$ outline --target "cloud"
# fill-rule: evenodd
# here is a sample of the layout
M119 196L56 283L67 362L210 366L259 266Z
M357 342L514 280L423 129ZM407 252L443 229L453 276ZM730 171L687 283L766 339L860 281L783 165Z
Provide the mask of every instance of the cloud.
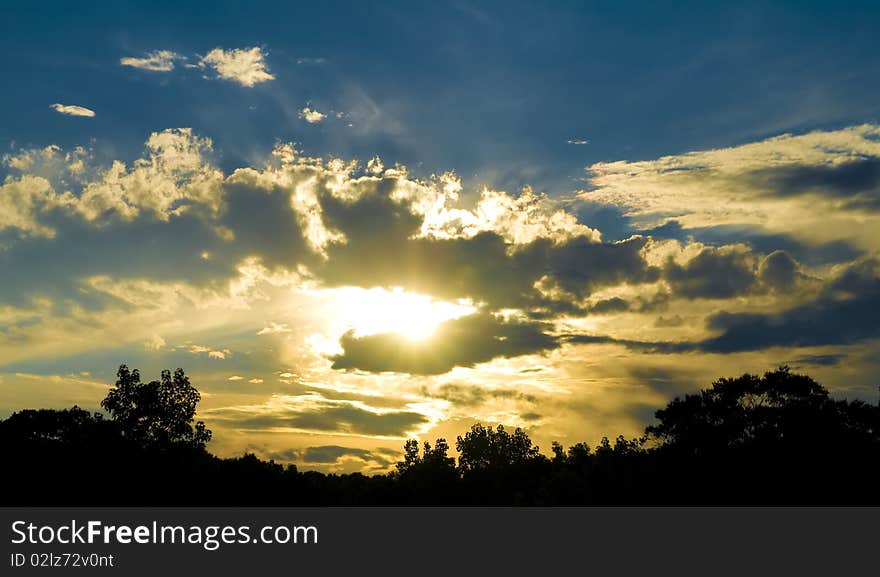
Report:
M222 360L226 359L231 353L230 349L217 350L213 350L209 347L195 344L193 345L189 345L185 347L191 354L198 355L206 353L208 358ZM238 380L242 377L238 377L235 379L230 380Z
M228 407L206 411L206 417L221 424L242 430L295 430L367 436L400 438L417 431L430 422L430 416L414 410L390 410L371 407L361 402L328 399L316 394L295 396L274 395L267 404Z
M182 335L188 328L182 318L230 318L251 306L253 315L239 327L242 335L285 335L282 346L272 348L274 366L285 367L290 387L313 378L308 361L345 379L385 372L429 376L531 354L544 354L572 342L617 342L642 351L671 352L699 349L732 328L721 315L777 315L815 301L828 272L803 265L788 249L763 251L741 244L714 246L693 241L669 223L664 230L677 240L659 240L662 229L645 229L645 234L608 240L580 219L568 202L526 189L517 194L485 189L475 198L460 199L461 181L452 173L421 179L411 178L405 167L331 159L326 161L304 156L291 145L279 145L265 162L224 172L212 163L212 141L185 128L151 133L141 158L97 165L92 154L46 147L3 157L9 173L0 196L0 260L15 273L0 286L0 298L12 307L7 350L18 356L38 355L40 342L61 348L115 346L129 338L140 351L155 333L175 342L228 342L225 335ZM343 318L330 333L328 318L301 325L301 317L315 316L304 308L285 309L283 304L303 297L307 289L328 298L342 287L373 287L413 292L435 300L466 303L480 313L441 324L435 336L416 342L394 334L347 334ZM308 362L290 353L306 336L320 332L332 346L318 350L303 342ZM203 361L231 357L228 349L188 344ZM137 316L143 329L123 337L112 321ZM86 343L76 337L86 325L105 336ZM235 363L229 370L243 375L260 373ZM254 324L254 319L292 319L297 322ZM276 338L237 350L279 345ZM229 361L245 362L244 351ZM768 247L780 237L764 237Z
M645 262L643 250L649 239L636 237L615 243L602 243L595 231L577 223L543 197L526 192L518 198L495 192L486 191L473 211L446 209L436 201L424 216L404 199L395 199L394 182L383 178L379 188L364 188L360 198L348 199L324 196L320 200L325 227L343 232L346 243L330 243L325 250L328 257L318 269L320 276L333 285L397 286L443 298L471 298L495 308L545 308L570 307L599 287L630 281L637 283L655 279L658 273ZM377 261L373 255L394 253L396 258Z
M856 157L843 162L833 163L825 162L817 165L797 164L771 168L763 168L752 171L747 177L751 180L760 185L762 189L771 191L775 194L786 196L813 194L844 198L857 198L866 193L876 192L880 186L880 157L873 156L868 158Z
M293 330L288 327L286 323L280 323L270 322L269 325L263 328L255 334L259 335L280 334L289 333Z
M326 119L327 115L320 112L318 110L312 109L308 107L304 107L299 113L299 117L303 119L310 124L317 124Z
M834 242L846 242L870 250L880 239L880 205L877 200L880 189L880 125L867 124L833 131L817 131L799 135L787 134L735 147L697 151L652 160L603 162L587 167L590 188L579 195L585 201L623 208L626 216L644 231L673 219L686 230L720 227L748 227L765 234L786 234L813 245Z
M309 463L334 463L342 457L352 456L363 460L369 460L372 454L369 450L348 447L344 447L336 445L326 445L324 446L308 447L303 454L303 461Z
M783 233L766 233L753 226L722 225L684 229L678 220L667 220L664 224L652 228L639 230L635 228L622 233L626 236L637 233L657 239L675 239L685 243L696 242L706 245L717 246L732 244L742 244L748 246L754 251L760 253L769 253L780 250L785 252L800 262L815 265L822 265L850 261L860 256L863 252L848 241L842 240L833 240L826 242L817 242L813 239L804 239L800 240L789 234ZM852 222L853 226L858 230L858 223Z
M42 177L26 175L18 179L7 179L0 187L0 230L11 229L18 231L22 236L54 237L55 231L52 227L42 222L40 215L64 202L55 194L49 181Z
M511 388L498 388L475 385L468 385L456 383L446 383L434 388L424 386L420 392L428 397L446 400L458 407L478 407L491 400L509 400L528 403L537 403L537 398L533 395Z
M455 173L415 179L403 166L368 159L316 159L282 143L266 158L235 169L218 168L211 140L186 128L151 133L140 156L109 159L90 150L49 146L4 155L0 198L0 268L10 272L0 284L0 363L7 383L17 383L14 370L77 364L91 370L117 358L180 361L206 391L205 416L230 455L239 439L263 436L272 447L355 447L385 455L342 436L383 437L453 433L460 417L523 422L536 419L560 435L640 430L645 407L661 406L666 394L696 385L696 377L680 378L681 365L709 380L744 363L760 368L790 358L825 378L836 361L862 382L876 371L868 358L879 340L876 255L849 262L870 249L872 168L854 158L819 176L821 193L784 170L767 173L753 167L736 172L731 185L750 199L744 225L700 221L701 198L686 184L695 201L679 203L663 173L658 191L689 210L690 220L664 215L648 218L636 207L596 203L597 211L581 210L586 204L532 191L465 190ZM345 333L353 324L343 300L353 287L411 294L479 311L440 325L432 337L414 341L386 332ZM825 236L823 218L788 221L780 231L765 228L766 211L776 203L816 203L830 221L848 223ZM678 373L639 382L628 370L648 363L677 365ZM701 173L716 208L723 207L717 168ZM361 467L359 456L341 454L333 467ZM30 387L22 387L21 398L33 399Z
M721 334L698 344L699 350L724 353L740 351L758 350L770 347L801 347L831 345L846 345L880 337L880 261L869 259L848 266L834 279L825 286L819 297L812 301L777 313L733 313L721 312L709 317L708 327Z
M234 375L227 378L228 381L239 381L244 379L245 378L238 375Z
M496 307L526 307L556 298L534 287L539 280L551 291L558 286L582 296L597 287L627 279L651 278L641 254L646 238L601 244L598 233L579 223L549 198L526 191L518 196L486 190L471 211L455 207L460 182L446 174L431 182L410 180L402 168L388 168L364 177L349 174L350 168L337 160L317 165L281 147L276 150L278 163L260 169L242 168L227 176L209 163L213 143L184 128L153 133L147 141L147 154L129 166L119 160L104 168L86 168L80 191L56 192L52 183L26 174L3 186L27 190L27 201L16 202L15 219L7 224L33 235L52 236L58 226L68 230L75 222L62 219L59 211L93 222L98 228L74 231L84 239L88 238L95 255L120 252L130 243L146 261L162 267L166 274L198 279L199 271L233 276L241 261L256 255L267 269L307 267L330 286L402 286L441 297L473 298ZM401 259L389 259L375 267L373 255L391 250L400 251ZM137 220L140 234L151 234L152 243L145 245L125 223ZM52 180L60 185L70 177L61 173Z
M818 354L814 355L807 355L796 358L793 362L797 365L828 366L835 366L839 365L841 361L845 359L847 355L841 354Z
M574 145L584 145L589 144L589 141L585 139L571 139L566 141L567 144Z
M252 48L232 49L227 50L220 48L215 48L199 59L199 66L204 69L212 68L219 78L235 82L246 87L252 87L256 84L274 80L275 76L269 72L265 60L265 55L260 47L250 47Z
M196 137L188 127L152 133L146 143L148 156L135 162L129 170L122 162L116 161L102 173L100 178L89 183L83 190L76 204L78 211L91 220L99 219L112 212L123 218L132 219L142 212L149 212L162 219L168 219L171 215L182 214L189 206L200 205L216 211L219 207L219 187L223 174L206 163L205 157L212 149L212 140Z
M162 349L167 344L164 338L157 334L153 334L144 344L144 347L148 350L158 351Z
M733 245L719 248L705 247L695 256L682 265L670 259L664 269L664 276L676 294L689 298L717 298L724 299L742 295L751 291L758 281L754 256L746 247Z
M706 318L706 329L715 336L695 341L664 341L652 342L601 335L579 334L560 335L562 342L577 344L619 344L635 350L662 354L696 352L720 353L724 354L772 349L776 347L797 348L855 344L880 338L880 262L873 257L838 267L836 275L827 280L816 297L777 312L715 312Z
M176 60L184 60L184 57L170 50L159 50L150 52L144 57L124 57L120 59L120 65L127 66L149 71L162 72L168 72L174 69Z
M66 105L59 103L55 103L49 107L64 115L84 117L93 117L97 114L93 110L79 105Z
M551 198L527 190L518 195L486 190L466 209L459 202L460 181L451 173L424 180L411 179L403 166L357 172L355 163L302 157L290 145L279 145L265 166L239 168L226 175L211 163L213 143L185 128L151 133L142 158L97 165L88 150L72 157L56 146L3 157L11 173L2 186L9 205L0 214L3 265L18 272L0 286L2 299L30 310L34 296L88 308L90 315L106 315L117 309L173 319L183 310L198 311L215 305L237 309L268 299L275 287L290 287L308 277L318 289L338 287L397 287L446 300L470 299L489 311L511 308L546 318L585 311L592 291L622 283L654 282L660 270L644 260L649 240L641 236L608 244ZM168 322L129 336L141 345L160 329L164 338L182 332L180 327L169 329ZM283 334L288 325L271 323L253 333ZM197 354L219 358L229 353L206 346ZM70 326L87 321L56 307L54 315L68 314ZM75 162L83 164L74 174L69 167ZM86 346L81 340L68 338L68 343ZM24 340L17 354L26 354ZM56 346L66 340L59 333Z
M545 332L551 327L542 323L504 320L488 314L475 314L441 323L432 337L425 340L416 341L391 333L358 337L352 332L347 333L339 340L344 352L331 358L334 369L356 369L373 372L395 372L415 374L442 374L457 366L468 367L500 357L509 357L548 351L559 346L558 340Z

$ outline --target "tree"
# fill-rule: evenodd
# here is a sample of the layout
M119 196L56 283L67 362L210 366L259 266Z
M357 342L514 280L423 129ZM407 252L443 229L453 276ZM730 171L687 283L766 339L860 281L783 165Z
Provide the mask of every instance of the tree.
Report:
M419 447L417 439L410 439L405 442L404 449L404 460L396 464L397 471L402 474L414 469L416 467L421 463L421 458L419 455Z
M723 378L714 382L712 388L674 400L655 414L660 423L646 428L647 438L663 446L674 447L692 454L716 453L726 449L775 446L781 443L803 447L817 443L833 443L845 438L878 441L877 416L880 412L860 401L833 401L827 390L808 376L792 373L786 365L761 376L746 374L736 378Z
M404 460L396 463L397 472L402 475L416 471L438 474L442 469L449 469L454 470L455 464L454 458L448 456L449 446L445 438L437 438L433 449L429 442L424 442L422 456L419 455L419 445L416 439L406 440L404 447Z
M494 431L491 426L485 427L477 422L464 436L457 436L456 447L459 453L459 467L463 473L486 470L506 468L515 465L524 464L539 457L539 448L533 445L526 433L521 428L516 428L513 434L508 433L501 424Z
M180 446L203 448L213 435L201 420L192 425L200 395L182 369L178 368L173 375L167 370L162 370L160 380L142 383L138 369L129 370L124 364L119 367L115 387L111 389L101 404L119 425L123 434L145 446L159 447Z

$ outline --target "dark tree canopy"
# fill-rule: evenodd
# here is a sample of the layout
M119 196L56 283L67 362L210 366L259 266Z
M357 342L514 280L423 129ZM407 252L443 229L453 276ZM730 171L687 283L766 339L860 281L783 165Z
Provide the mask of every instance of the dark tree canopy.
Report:
M119 367L116 383L101 404L121 427L123 434L146 446L159 446L182 445L203 448L210 439L212 434L202 421L192 424L200 397L199 392L192 385L182 369L178 368L172 376L169 370L163 370L159 381L142 382L138 369L129 370L124 364Z
M477 422L464 436L457 436L456 447L459 453L459 467L463 473L491 469L500 469L516 465L524 464L539 456L539 448L533 445L526 433L521 428L516 428L513 434L508 433L502 425L498 425L494 431L491 426L485 427Z
M674 400L655 414L660 423L646 428L648 439L670 447L696 454L729 449L776 445L780 443L805 445L844 441L854 439L880 441L876 408L859 401L834 401L828 391L808 376L792 373L786 365L761 376L746 374L736 378L723 378L714 382L712 388Z
M82 442L88 442L105 431L107 424L100 413L92 413L75 406L69 409L58 410L44 409L28 409L14 413L6 420L1 422L6 434L27 442L46 443L75 444Z

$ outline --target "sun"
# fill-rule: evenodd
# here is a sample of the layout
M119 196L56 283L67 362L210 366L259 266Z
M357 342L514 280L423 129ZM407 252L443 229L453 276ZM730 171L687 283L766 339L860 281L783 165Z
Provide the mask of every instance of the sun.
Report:
M398 286L390 289L380 288L365 289L352 287L334 289L334 324L345 330L353 330L358 337L383 333L394 333L412 340L423 340L432 336L439 325L446 321L472 314L477 309L468 301L450 302L438 300L426 295L406 291Z

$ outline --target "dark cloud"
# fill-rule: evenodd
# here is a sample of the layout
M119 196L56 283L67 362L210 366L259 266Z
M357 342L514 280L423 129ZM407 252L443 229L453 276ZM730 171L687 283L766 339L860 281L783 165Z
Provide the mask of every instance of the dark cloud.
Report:
M333 369L357 369L372 372L395 372L415 374L439 374L447 372L456 366L468 367L500 357L509 357L547 351L558 347L560 343L557 338L547 333L551 327L546 323L500 319L488 313L479 313L442 323L431 338L421 341L415 341L399 335L389 333L358 337L351 332L344 334L340 341L344 353L331 357Z
M799 365L828 366L836 366L847 357L843 354L818 354L816 355L808 355L799 357L793 361L794 364Z
M119 305L111 296L93 291L84 286L83 281L92 276L107 276L114 279L145 279L158 282L180 281L196 287L224 289L229 280L238 276L238 265L247 257L256 257L269 268L280 266L293 269L299 264L312 264L318 257L308 249L295 213L291 207L289 191L256 187L246 183L228 182L223 185L225 200L216 219L202 207L192 205L187 211L162 221L147 211L129 221L113 215L98 223L85 220L81 215L62 209L54 209L44 214L44 223L55 231L54 238L34 237L17 239L0 252L0 270L16 271L0 284L0 300L12 304L23 304L35 296L44 296L59 300L70 299L87 308L98 309L110 304Z
M302 459L304 463L325 464L336 464L346 457L358 459L368 465L381 469L385 469L391 466L400 459L401 455L400 451L387 448L380 448L373 450L367 450L358 448L333 445L306 447Z
M315 255L307 246L297 215L292 206L290 189L280 187L264 188L254 186L248 183L231 181L224 185L225 201L219 224L227 228L234 236L224 247L222 257L237 262L249 256L258 256L267 267L282 266L292 270L298 264L312 264L316 260Z
M453 239L410 238L406 235L399 235L382 232L370 241L350 241L343 245L335 245L328 250L329 258L319 274L329 285L382 286L401 286L410 290L449 299L468 298L485 302L494 308L526 306L535 293L533 286L541 271L525 270L507 253L507 244L502 237L494 233L481 233L471 238Z
M670 258L664 269L664 277L672 289L674 295L691 299L704 298L727 299L750 294L758 294L770 291L790 291L800 282L810 278L802 273L800 264L785 251L777 250L762 259L744 247L735 245L720 247L704 247L695 257L683 264L679 264Z
M273 451L266 454L266 457L272 460L284 462L289 462L298 460L300 456L300 451L293 449L282 449L284 450Z
M325 286L397 286L446 299L470 298L492 310L517 307L539 318L587 313L581 302L597 289L615 284L652 282L660 273L644 261L643 249L648 240L641 236L604 244L582 236L557 241L543 238L514 246L498 233L484 232L468 238L420 238L423 217L414 213L409 200L394 197L400 183L398 178L348 180L346 195L332 195L323 182L331 177L322 168L299 168L294 180L313 180L325 228L345 236L345 241L326 246L327 260L310 248L300 223L303 216L293 208L291 186L276 186L253 170L244 170L219 183L217 212L195 203L163 220L148 210L129 221L112 212L94 222L64 208L51 209L43 216L44 224L57 232L55 238L17 238L0 251L0 267L17 272L0 287L0 296L7 302L20 304L41 292L60 301L68 298L87 308L100 308L114 302L112 297L99 291L82 290L84 278L104 275L113 279L147 279L153 281L180 281L201 288L223 289L238 273L238 267L245 258L256 257L267 268L307 266ZM621 310L622 304L613 300L597 306L599 311Z
M426 396L446 400L459 407L472 407L479 406L490 400L496 399L505 400L513 400L531 403L535 403L538 399L533 395L524 393L514 389L484 387L484 386L449 383L435 388L423 387L421 392Z
M661 226L643 230L634 230L632 234L639 233L659 240L672 239L682 242L698 242L713 246L720 246L739 243L747 245L756 253L770 253L777 250L783 250L800 262L812 265L818 265L851 261L860 255L861 251L845 241L833 241L822 243L808 243L786 234L768 234L753 226L735 225L724 225L705 227L684 228L677 220L669 220Z
M777 250L766 256L761 262L758 269L758 276L765 286L781 291L790 289L795 286L797 282L806 278L801 271L800 266L786 251Z
M871 157L858 159L838 164L804 165L789 165L763 169L754 172L744 177L775 196L789 196L805 194L815 194L852 201L862 206L869 206L876 209L880 208L880 198L877 193L880 192L880 159Z
M646 264L642 250L649 241L646 237L635 236L626 240L610 243L597 243L583 237L576 237L564 243L556 243L547 239L539 239L514 254L521 270L532 271L536 279L546 274L553 284L578 298L584 298L600 287L624 283L635 283L654 282L659 276L659 270Z
M707 247L682 266L670 259L665 267L664 276L675 294L688 298L730 298L750 292L757 282L754 266L753 258L750 252L729 247L719 248Z
M395 201L388 196L392 185L382 180L382 185L354 201L347 201L328 196L320 198L327 228L343 232L348 241L328 247L328 259L317 272L328 285L396 286L449 299L471 298L494 309L507 308L543 310L550 316L558 312L582 312L576 300L586 297L598 288L624 282L639 283L655 280L660 272L646 264L642 250L647 242L647 238L635 237L612 243L599 243L585 237L576 237L563 241L540 238L526 244L513 246L497 233L483 232L467 238L430 238L418 237L423 218L413 214L405 203ZM542 278L548 286L567 292L565 299L554 299L542 296L534 287Z
M361 435L402 437L420 425L427 423L429 419L426 415L413 411L374 411L352 404L323 402L313 406L296 407L264 413L249 413L239 410L218 410L211 413L211 418L221 420L235 428L251 430L278 428L292 428L326 432L334 432Z
M611 205L589 202L580 202L573 206L579 222L600 231L604 241L624 240L636 234L659 240L673 239L684 243L698 242L715 247L733 244L745 244L755 252L765 254L782 249L799 262L812 265L847 262L860 256L862 251L848 243L840 240L825 242L808 242L783 233L770 234L753 225L720 225L684 228L678 220L671 219L658 226L646 228L626 214L625 209Z
M816 300L776 314L740 313L719 313L708 319L709 328L720 331L720 335L701 343L700 349L713 352L730 352L746 350L757 350L774 346L816 346L853 343L868 339L880 337L880 268L877 261L863 261L849 268L827 286Z
M616 297L602 300L597 302L589 308L589 312L593 314L606 314L620 312L627 312L630 308L630 303L622 298Z
M373 450L335 445L310 446L304 449L286 449L269 452L265 454L266 458L282 462L293 462L300 461L307 464L335 464L347 457L359 459L365 463L384 468L391 466L400 456L400 451L388 448L378 448Z
M697 351L719 353L727 353L760 350L772 347L803 347L851 344L880 337L880 261L869 259L852 264L826 285L816 299L778 313L739 313L719 312L709 317L706 327L720 334L700 342L642 342L597 335L565 335L560 338L568 343L593 344L612 343L647 352L676 353Z
M309 463L334 463L344 456L350 456L365 460L371 457L371 452L364 449L334 445L307 447L303 454L303 461Z

